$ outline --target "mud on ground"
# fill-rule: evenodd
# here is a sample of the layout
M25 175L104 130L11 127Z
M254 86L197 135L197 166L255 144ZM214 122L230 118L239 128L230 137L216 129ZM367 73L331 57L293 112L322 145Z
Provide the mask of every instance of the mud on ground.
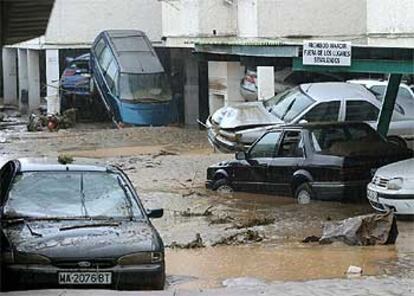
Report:
M33 156L56 157L62 153L78 157L95 157L120 166L130 177L146 207L151 208L163 207L165 211L164 218L154 221L167 247L166 256L168 280L172 287L198 288L217 287L226 279L237 277L252 277L267 281L323 279L343 277L349 265L362 266L364 275L384 275L405 276L414 272L414 222L399 222L400 234L396 246L353 247L339 245L323 246L301 243L302 238L312 235L320 235L324 222L372 212L368 204L355 205L325 202L315 202L308 205L297 205L292 198L286 197L242 193L220 194L206 190L204 184L207 166L234 156L218 154L208 145L205 131L169 127L128 128L117 130L103 125L80 125L76 129L62 130L53 133L47 132L28 133L24 131L24 126L14 125L0 131L0 138L5 139L0 148L1 162L14 157Z

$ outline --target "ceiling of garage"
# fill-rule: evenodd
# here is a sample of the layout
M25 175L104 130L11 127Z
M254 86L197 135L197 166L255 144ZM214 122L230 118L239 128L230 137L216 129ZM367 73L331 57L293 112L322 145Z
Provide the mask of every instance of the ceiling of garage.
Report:
M53 6L54 0L0 0L1 28L0 30L2 39L1 42L4 45L12 44L34 38L44 34L47 26L51 10Z

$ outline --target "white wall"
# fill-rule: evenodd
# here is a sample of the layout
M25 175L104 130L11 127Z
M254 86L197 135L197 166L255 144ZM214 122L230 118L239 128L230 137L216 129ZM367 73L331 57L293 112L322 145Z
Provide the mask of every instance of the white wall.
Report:
M258 37L258 2L261 0L238 0L238 35L241 37Z
M368 33L374 34L383 33L399 34L400 33L414 33L414 0L367 0L368 14L367 13L368 27Z
M192 37L213 36L213 30L216 31L217 36L237 35L237 5L228 4L222 0L178 0L176 1L162 1L162 20L163 36L172 37Z
M259 26L259 37L266 37L314 36L338 36L362 34L366 32L366 0L294 0L259 0L258 14Z
M144 31L152 41L158 41L161 39L162 25L161 2L154 0L56 0L51 14L49 24L45 36L46 43L53 44L68 44L91 43L99 32L109 29L136 29Z

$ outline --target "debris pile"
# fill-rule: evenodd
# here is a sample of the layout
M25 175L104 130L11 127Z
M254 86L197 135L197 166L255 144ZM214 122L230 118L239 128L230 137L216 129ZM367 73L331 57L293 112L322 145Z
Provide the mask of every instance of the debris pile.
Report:
M384 214L369 214L350 218L337 222L330 222L325 224L323 231L322 237L318 239L315 235L304 239L302 242L313 242L317 241L321 244L329 244L337 241L341 241L348 245L360 245L364 246L373 245L381 245L394 244L398 235L398 231L395 217L392 211Z
M204 244L201 236L198 232L196 235L196 238L192 241L188 243L184 244L178 243L175 241L172 242L168 247L172 248L181 249L191 249L204 248L205 246L205 244Z
M251 243L261 242L265 237L257 231L249 229L223 238L213 243L212 242L212 246L223 245L239 245Z
M65 111L60 115L41 115L33 114L29 117L29 121L27 125L27 131L42 131L46 129L46 128L50 131L56 131L60 129L64 129L71 128L75 126L77 121L77 109L72 108Z

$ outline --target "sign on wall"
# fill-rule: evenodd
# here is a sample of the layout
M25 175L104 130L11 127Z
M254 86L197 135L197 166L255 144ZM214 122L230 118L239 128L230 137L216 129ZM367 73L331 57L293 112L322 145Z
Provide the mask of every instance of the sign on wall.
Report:
M312 40L310 41L304 41L303 48L303 65L310 65L333 66L351 66L352 49L351 42L325 41L316 41Z

